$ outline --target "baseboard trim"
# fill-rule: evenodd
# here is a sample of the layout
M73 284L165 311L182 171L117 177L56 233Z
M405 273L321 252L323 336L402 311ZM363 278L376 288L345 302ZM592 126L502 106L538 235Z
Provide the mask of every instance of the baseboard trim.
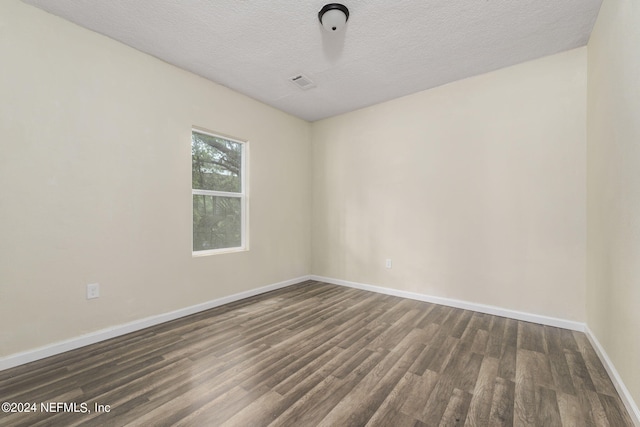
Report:
M613 363L600 343L588 326L586 326L584 332L597 354L610 377L631 418L635 425L640 427L640 410L631 395L631 394L624 384Z
M31 350L13 354L0 358L0 371L42 359L92 344L140 330L162 323L180 318L236 301L293 285L310 279L309 275L299 277L239 293L158 315L152 316L120 325L114 326Z
M310 275L311 279L328 283L395 296L432 303L489 314L535 323L583 332L586 326L584 323L557 318L512 310L499 307L475 303L459 300L399 290L395 289L348 281L315 275Z

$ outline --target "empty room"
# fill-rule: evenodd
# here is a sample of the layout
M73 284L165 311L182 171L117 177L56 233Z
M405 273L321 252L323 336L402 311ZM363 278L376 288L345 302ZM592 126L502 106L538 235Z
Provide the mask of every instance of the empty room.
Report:
M640 4L636 0L344 1L338 4L314 0L181 1L1 0L0 9L0 426L640 426Z

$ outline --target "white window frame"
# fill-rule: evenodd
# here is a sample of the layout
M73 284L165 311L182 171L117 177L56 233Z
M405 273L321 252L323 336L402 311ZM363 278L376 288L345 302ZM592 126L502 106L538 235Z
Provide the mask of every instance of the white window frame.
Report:
M195 127L193 127L190 135L191 139L194 132L226 140L240 144L242 148L241 161L241 171L240 175L241 185L241 192L230 192L194 189L192 180L191 217L192 226L191 229L191 248L193 257L199 257L219 254L245 251L249 250L248 241L248 164L249 142L232 137ZM240 199L241 211L241 245L237 247L193 251L193 233L194 229L193 216L193 195L215 196L226 197L235 197Z

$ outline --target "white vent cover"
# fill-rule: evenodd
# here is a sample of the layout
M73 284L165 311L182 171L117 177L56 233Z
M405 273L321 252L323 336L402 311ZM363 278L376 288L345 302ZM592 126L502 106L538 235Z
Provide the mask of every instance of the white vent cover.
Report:
M298 74L289 78L290 81L297 86L302 89L305 90L312 88L316 86L314 82L308 77L302 74Z

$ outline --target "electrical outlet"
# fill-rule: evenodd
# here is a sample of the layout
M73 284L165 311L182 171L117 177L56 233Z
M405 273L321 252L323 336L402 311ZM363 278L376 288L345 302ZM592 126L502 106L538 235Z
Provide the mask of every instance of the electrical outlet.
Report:
M100 296L99 287L99 283L94 283L92 284L88 284L87 287L87 291L86 298L89 299L94 299L99 297Z
M386 259L385 263L385 267L388 269L391 269L392 267L392 260L390 259Z

